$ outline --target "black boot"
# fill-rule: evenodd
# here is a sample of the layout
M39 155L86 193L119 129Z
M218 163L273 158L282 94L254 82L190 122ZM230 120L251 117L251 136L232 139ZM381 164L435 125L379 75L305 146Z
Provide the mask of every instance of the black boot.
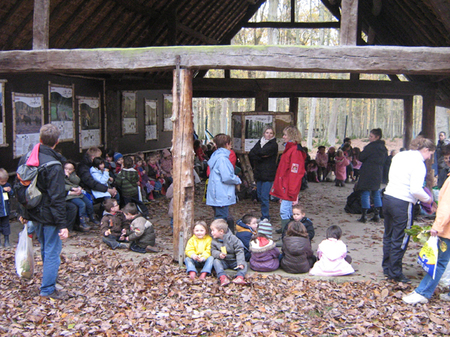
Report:
M362 214L361 219L360 217L357 221L364 223L366 223L367 219L366 217L367 211L367 209L362 209Z
M7 248L11 247L11 245L9 241L9 235L4 235L4 239L5 239L4 243L4 247Z
M380 218L379 215L379 208L374 208L374 216L369 220L375 222L379 222Z
M86 232L90 230L91 228L86 222L86 221L84 217L80 217L80 227L81 231Z

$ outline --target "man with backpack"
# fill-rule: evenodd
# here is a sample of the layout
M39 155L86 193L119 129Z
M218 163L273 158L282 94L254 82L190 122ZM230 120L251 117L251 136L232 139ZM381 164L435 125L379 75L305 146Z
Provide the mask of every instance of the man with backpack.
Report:
M42 282L40 290L40 296L56 299L67 299L67 294L56 290L55 286L60 264L60 255L62 248L62 241L68 237L68 229L67 229L64 174L62 164L65 160L65 158L54 150L59 141L60 132L57 127L51 124L46 124L41 127L40 132L40 143L36 145L29 156L23 156L19 162L19 167L25 164L30 166L30 159L34 162L32 166L38 166L38 175L36 185L39 190L42 194L42 199L36 207L30 208L22 207L21 212L22 218L28 220L32 220L37 227L36 231L38 239L41 245L41 253L43 264L43 269ZM61 164L55 163L55 161L60 162Z

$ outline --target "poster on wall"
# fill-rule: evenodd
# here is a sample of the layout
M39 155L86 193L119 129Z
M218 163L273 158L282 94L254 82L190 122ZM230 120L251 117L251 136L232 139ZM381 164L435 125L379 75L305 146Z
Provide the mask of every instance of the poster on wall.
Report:
M17 158L22 156L32 150L35 144L39 143L39 131L43 123L43 108L44 100L42 94L25 94L12 92L13 112L13 128L14 150L14 157Z
M164 94L164 122L163 131L171 131L173 130L173 126L171 118L172 117L173 97L171 94Z
M153 100L145 99L145 141L157 139L158 135L157 134L157 105L158 101L157 100Z
M74 86L69 86L49 83L49 115L50 123L58 127L61 133L60 142L69 141L75 142L74 102Z
M79 124L80 126L79 131L80 153L84 149L94 146L101 147L101 132L100 99L99 97L87 97L77 96L78 101L79 119Z
M241 151L242 149L242 116L237 114L232 116L233 126L233 134L232 145L234 150Z
M4 147L9 145L6 143L5 120L5 107L4 100L5 90L5 86L6 80L1 80L0 78L0 147Z
M246 115L245 118L245 151L250 151L261 137L263 136L264 129L268 126L272 126L273 122L273 115Z
M283 136L283 130L288 126L292 125L292 117L289 113L289 115L284 114L286 115L276 115L275 120L275 136L277 140L279 152L283 152L285 148Z
M137 123L136 100L136 91L122 91L122 135L129 134L138 134Z

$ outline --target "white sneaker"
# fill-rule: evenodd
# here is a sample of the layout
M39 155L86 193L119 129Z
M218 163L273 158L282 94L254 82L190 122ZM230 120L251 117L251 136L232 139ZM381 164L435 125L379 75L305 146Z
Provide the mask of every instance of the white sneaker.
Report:
M407 295L402 298L403 301L408 304L412 304L423 303L423 304L428 303L428 299L414 291L413 292Z
M267 223L270 221L266 218L261 218L259 222L260 223Z
M444 294L440 294L440 300L446 301L450 301L450 295L447 293L442 293Z

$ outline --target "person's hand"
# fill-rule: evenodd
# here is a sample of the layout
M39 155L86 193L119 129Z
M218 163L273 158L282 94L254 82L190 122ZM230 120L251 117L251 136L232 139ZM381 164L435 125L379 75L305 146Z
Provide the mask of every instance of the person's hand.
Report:
M21 216L19 216L19 221L23 224L29 223L27 222L29 221L25 219Z
M107 192L111 194L112 197L115 197L117 193L117 190L114 188L109 188L108 187Z
M125 241L125 237L124 236L120 236L119 241Z
M10 192L11 191L11 187L5 187L2 189L6 192Z
M109 172L109 169L108 168L104 168L105 173L106 172Z
M126 234L126 230L127 229L123 228L121 233L124 235Z
M195 254L194 253L191 257L192 259L198 261L198 256Z
M438 232L436 230L432 229L430 231L430 235L434 237L438 235Z
M299 196L297 194L297 197L295 201L294 201L292 205L294 206L298 204L299 200Z
M238 265L237 268L242 269L244 269L244 266L242 265Z
M220 253L219 258L221 259L225 259L226 255L224 253Z
M68 237L68 233L69 233L67 228L62 228L61 230L60 228L59 235L60 239L63 240L67 239Z

